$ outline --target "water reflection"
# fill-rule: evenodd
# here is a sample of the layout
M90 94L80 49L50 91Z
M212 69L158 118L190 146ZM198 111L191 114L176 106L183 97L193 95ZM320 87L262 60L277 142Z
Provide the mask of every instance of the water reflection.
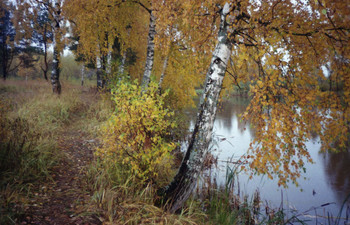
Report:
M322 159L324 166L324 170L328 180L327 184L330 185L331 189L334 190L336 196L339 203L343 202L346 196L350 194L350 151L345 152L335 153L319 153L323 155Z
M239 131L241 135L247 131L249 132L250 136L254 138L254 131L250 126L249 122L247 122L240 120L239 115L243 114L245 112L247 105L248 107L249 102L248 98L245 98L236 96L229 99L224 100L219 103L218 110L219 108L217 115L215 125L219 127L225 128L227 132L232 134L236 132L237 131ZM237 124L237 127L233 127L234 124Z
M306 174L304 174L305 179L299 179L299 188L293 184L289 184L289 188L285 189L278 187L276 180L270 180L263 176L256 176L252 180L248 180L248 175L241 173L239 178L242 186L245 190L247 194L252 195L259 188L262 197L277 207L281 204L281 192L283 192L283 198L287 199L288 207L296 207L301 213L313 207L322 205L326 203L335 202L337 203L326 207L326 211L330 211L333 215L337 215L342 204L345 199L350 192L350 152L337 153L319 153L321 146L317 135L313 134L310 141L305 144L316 164L306 164ZM238 116L244 112L249 103L248 98L234 97L228 100L223 100L218 107L218 111L214 126L214 136L220 138L213 138L216 140L213 155L217 155L222 165L233 156L236 160L247 151L250 143L255 136L255 133L248 122L242 122ZM223 178L217 177L217 181L222 184L225 180L225 171L217 171L216 173ZM196 110L191 110L192 117L194 122Z

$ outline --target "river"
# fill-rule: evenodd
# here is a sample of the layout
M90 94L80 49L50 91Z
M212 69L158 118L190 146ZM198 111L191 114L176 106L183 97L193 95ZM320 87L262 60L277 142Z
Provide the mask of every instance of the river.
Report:
M344 201L350 193L350 152L334 153L323 153L319 151L321 146L319 138L315 136L305 144L315 164L306 164L306 171L298 181L300 186L296 187L293 183L288 184L288 188L278 187L277 180L271 180L262 175L249 179L249 175L241 171L238 176L240 196L248 195L252 197L254 192L259 190L263 208L266 204L270 207L279 208L283 202L283 207L289 216L301 214L306 214L298 216L304 220L309 219L311 224L315 224L315 222L322 224L328 224L328 220L322 217L329 215L337 216ZM214 126L214 130L213 143L211 147L211 153L218 158L218 168L211 171L218 184L224 184L227 165L234 166L226 163L231 159L234 161L238 160L247 150L251 141L254 137L254 130L249 123L245 123L240 120L238 115L243 113L249 102L247 98L237 97L233 97L221 102ZM345 206L342 216L346 217L346 211L350 212L350 199ZM193 109L188 112L192 115L191 126L193 128L196 109ZM350 224L349 220L344 224ZM319 207L326 204L327 206ZM325 223L321 222L323 219Z

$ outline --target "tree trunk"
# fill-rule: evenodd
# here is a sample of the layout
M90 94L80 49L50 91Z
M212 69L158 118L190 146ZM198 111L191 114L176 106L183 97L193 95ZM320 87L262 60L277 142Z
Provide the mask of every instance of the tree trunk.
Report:
M124 51L122 57L121 62L118 69L119 77L120 80L124 72L126 60L127 54L127 49L124 49ZM128 39L130 37L131 27L129 24L126 28L127 28L127 35Z
M55 39L53 42L53 63L51 77L51 83L52 85L53 93L57 94L61 94L61 85L59 79L60 72L59 63L59 53L56 41Z
M48 70L47 53L47 39L46 35L47 35L46 25L45 25L43 38L44 52L44 69L42 66L41 69L42 69L45 80L48 81L47 72L48 74Z
M208 147L211 140L214 121L216 114L218 102L223 80L226 70L232 47L230 42L228 39L226 17L230 10L230 6L227 2L220 13L221 17L220 27L218 35L218 43L214 51L209 69L206 76L205 89L199 105L199 112L197 116L197 120L195 126L187 151L180 167L172 182L162 190L163 200L170 212L175 212L181 207L191 194L195 186L195 183L199 175L202 170L204 158L208 152Z
M161 93L161 89L163 81L165 76L165 72L168 64L169 55L167 55L164 61L162 71L159 82L158 86L159 92L160 93Z
M1 45L2 51L2 64L3 80L5 81L8 75L8 50L6 42L6 37L4 34L2 37L2 47Z
M124 72L125 65L126 59L126 51L124 51L121 61L121 63L119 67L119 75L122 75Z
M5 81L7 77L7 71L5 65L7 64L3 63L3 80Z
M81 86L84 86L84 80L85 70L85 66L86 65L82 64L81 71Z
M97 87L98 89L102 89L103 87L104 82L103 81L103 74L101 60L99 56L97 56L96 61L96 67L97 71L96 69L97 83Z
M106 72L108 79L110 78L112 66L112 46L109 42L108 44L108 48L107 59Z
M144 72L141 85L143 91L147 88L150 81L151 74L153 66L154 60L154 50L155 46L154 39L156 32L155 28L156 24L156 19L154 15L152 10L149 10L150 14L149 31L148 36L147 51L147 55Z
M59 63L59 50L57 44L58 39L59 39L58 35L60 28L60 9L59 4L55 1L53 1L54 6L55 10L54 15L54 22L53 41L53 64L51 76L51 81L53 92L53 93L57 94L61 94L61 85L59 79L60 72Z

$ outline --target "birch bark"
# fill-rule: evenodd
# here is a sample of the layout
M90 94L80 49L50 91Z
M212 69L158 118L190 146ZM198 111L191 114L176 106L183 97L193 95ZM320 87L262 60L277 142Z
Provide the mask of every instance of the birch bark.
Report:
M41 66L41 69L43 72L45 80L48 81L48 77L47 76L48 71L49 67L48 69L47 53L47 27L48 26L44 25L44 33L43 37L44 53L44 66L45 67Z
M127 49L123 49L123 53L120 65L118 69L119 74L122 75L123 75L125 67L126 60L127 54ZM127 26L127 37L130 38L131 26L129 26L131 25Z
M124 51L121 61L121 63L119 67L119 73L121 76L124 72L125 65L126 59L126 51Z
M98 89L102 89L103 87L103 76L102 65L100 56L97 56L96 59L96 71L97 83L97 87Z
M108 43L108 47L107 60L106 72L108 79L110 78L112 66L112 44L110 43Z
M204 159L208 151L208 147L211 140L214 121L216 114L218 101L223 81L231 51L232 46L228 38L228 25L226 22L226 18L230 10L230 6L227 2L220 12L220 28L218 34L218 42L214 51L209 69L206 76L205 89L200 102L195 127L187 151L180 167L172 182L162 191L163 196L163 200L170 212L175 212L181 207L191 194L195 186L195 183L202 169Z
M148 37L147 50L147 54L144 72L141 85L142 87L142 91L146 90L150 81L151 74L153 66L154 60L154 53L155 45L154 40L156 32L155 28L156 24L156 19L154 15L152 10L149 10L150 15L149 30Z
M61 85L59 80L60 72L59 63L60 65L59 58L59 54L60 54L57 43L59 38L58 32L59 34L60 30L60 19L61 21L60 14L60 7L58 2L57 1L53 1L54 12L54 21L53 44L52 42L53 48L53 64L51 76L51 81L53 92L53 93L57 94L61 94Z
M165 72L168 64L169 55L167 55L164 61L162 71L159 82L158 86L159 92L160 93L161 93L161 89L163 81L165 76Z

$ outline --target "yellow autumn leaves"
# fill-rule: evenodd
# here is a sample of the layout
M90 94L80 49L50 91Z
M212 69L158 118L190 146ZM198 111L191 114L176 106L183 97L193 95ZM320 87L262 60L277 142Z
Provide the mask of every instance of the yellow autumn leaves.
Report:
M170 153L176 147L175 143L167 140L168 133L169 129L175 127L175 123L168 119L174 114L164 107L164 99L168 92L161 95L158 94L158 86L152 81L149 86L146 93L141 93L141 87L135 83L121 82L118 88L112 90L113 96L112 98L115 103L115 111L106 124L102 129L103 148L98 149L97 155L103 160L117 164L121 164L141 181L154 182L160 174L169 174L172 163L172 157Z

